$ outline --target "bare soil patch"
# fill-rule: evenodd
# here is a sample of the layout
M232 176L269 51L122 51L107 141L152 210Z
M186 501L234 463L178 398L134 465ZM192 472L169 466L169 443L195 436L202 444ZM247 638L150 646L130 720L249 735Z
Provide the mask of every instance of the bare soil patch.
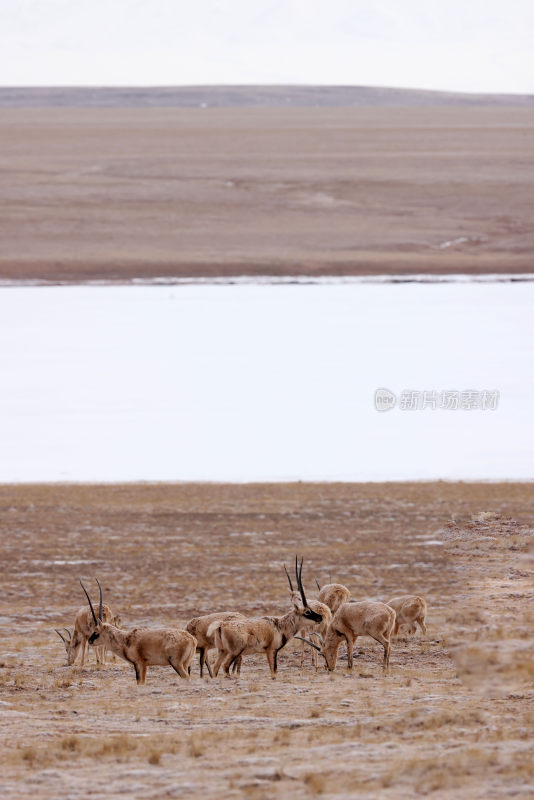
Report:
M74 282L81 280L129 281L134 278L257 275L346 275L440 273L517 273L532 272L534 179L528 167L534 156L534 108L527 106L290 108L5 108L0 123L0 278Z
M532 796L534 777L531 755L532 703L533 532L531 526L534 497L531 484L361 484L34 486L0 486L2 596L0 602L3 635L0 662L0 788L4 798L221 797L458 797ZM84 599L77 579L101 578L109 606L121 613L124 626L179 624L198 613L231 608L250 614L283 613L289 607L283 566L297 551L305 556L304 577L307 590L313 595L313 576L345 582L355 597L387 598L405 591L425 594L429 607L427 636L398 640L392 649L391 675L385 679L380 668L381 648L366 638L357 641L354 673L348 675L343 658L334 674L299 667L300 643L292 642L280 653L278 679L271 682L265 658L246 657L240 679L199 680L197 662L190 683L180 680L171 669L149 668L145 687L136 687L132 666L113 661L98 669L92 652L85 667L65 667L64 648L53 628L71 624Z

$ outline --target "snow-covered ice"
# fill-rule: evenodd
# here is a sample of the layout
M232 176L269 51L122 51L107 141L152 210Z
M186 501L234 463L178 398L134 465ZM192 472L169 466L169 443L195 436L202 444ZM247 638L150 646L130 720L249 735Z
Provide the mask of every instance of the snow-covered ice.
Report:
M534 477L534 283L332 283L304 285L229 285L12 287L0 289L0 481L239 480L529 479ZM393 390L499 390L501 403L496 411L374 411L374 392L379 386Z

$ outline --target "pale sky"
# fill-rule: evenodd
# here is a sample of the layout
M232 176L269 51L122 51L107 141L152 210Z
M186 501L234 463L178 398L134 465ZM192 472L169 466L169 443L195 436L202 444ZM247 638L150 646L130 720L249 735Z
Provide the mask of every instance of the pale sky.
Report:
M292 84L329 84L391 86L465 91L534 93L534 0L314 0L0 0L0 86L107 85Z

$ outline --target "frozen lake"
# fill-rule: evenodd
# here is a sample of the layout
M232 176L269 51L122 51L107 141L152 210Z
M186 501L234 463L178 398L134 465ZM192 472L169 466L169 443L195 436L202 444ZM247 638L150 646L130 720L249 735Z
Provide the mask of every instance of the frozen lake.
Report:
M534 283L329 283L313 285L251 285L8 287L0 288L0 481L212 480L216 481L307 480L530 479L534 477ZM374 408L375 389L385 388L396 394L396 407L383 413Z

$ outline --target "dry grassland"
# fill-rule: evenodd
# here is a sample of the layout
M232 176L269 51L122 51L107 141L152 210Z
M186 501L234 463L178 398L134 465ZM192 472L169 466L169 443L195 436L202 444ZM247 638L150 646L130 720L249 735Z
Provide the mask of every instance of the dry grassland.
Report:
M0 789L3 798L211 798L332 797L404 798L421 796L476 798L533 797L532 735L534 712L532 632L534 617L532 486L528 484L434 484L0 486L1 540ZM357 641L354 673L349 675L343 658L334 674L298 667L300 643L290 643L280 655L278 679L271 682L264 657L246 657L240 679L199 680L197 660L190 683L181 680L171 669L149 668L145 687L136 687L132 665L113 661L98 669L92 651L84 668L66 668L63 646L52 628L71 624L84 599L77 579L101 578L107 602L122 615L123 626L177 624L198 613L231 608L250 614L283 613L288 609L287 583L281 565L297 552L305 554L304 582L311 596L314 576L346 582L355 597L388 597L403 592L421 592L429 600L428 634L393 644L390 677L381 675L381 648L367 638Z
M532 163L534 156L534 109L530 107L221 108L4 108L0 119L0 278L63 281L98 279L122 281L160 276L305 275L350 275L396 273L503 273L532 272L534 193Z

